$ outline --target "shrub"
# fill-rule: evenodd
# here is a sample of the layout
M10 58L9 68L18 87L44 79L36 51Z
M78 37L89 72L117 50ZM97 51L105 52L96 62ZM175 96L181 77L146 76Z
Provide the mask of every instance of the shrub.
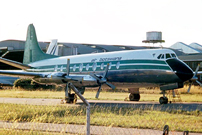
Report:
M14 82L13 87L19 89L34 90L41 90L39 89L45 90L43 89L47 90L48 88L48 90L57 88L53 85L51 85L39 84L33 81L32 79L28 78L20 78L22 79L18 79Z

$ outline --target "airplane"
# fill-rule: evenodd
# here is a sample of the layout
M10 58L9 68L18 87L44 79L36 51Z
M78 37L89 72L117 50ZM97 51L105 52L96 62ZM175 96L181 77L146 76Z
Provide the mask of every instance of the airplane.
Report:
M153 49L133 50L99 53L70 56L57 56L44 53L39 47L35 30L34 25L30 24L28 27L24 53L23 63L18 62L3 58L0 57L0 62L2 62L21 69L22 70L0 70L0 74L4 75L22 77L30 77L37 83L49 84L66 85L65 90L65 99L66 103L76 103L77 99L76 95L71 92L70 83L74 85L82 95L87 87L99 87L96 96L98 98L102 87L106 87L107 86L113 89L117 88L129 88L129 97L130 101L139 101L140 97L139 88L144 87L159 87L163 94L159 99L160 104L168 104L168 99L165 95L166 90L172 90L182 88L186 80L192 81L197 79L196 76L198 69L194 73L191 68L177 57L174 51L167 49Z

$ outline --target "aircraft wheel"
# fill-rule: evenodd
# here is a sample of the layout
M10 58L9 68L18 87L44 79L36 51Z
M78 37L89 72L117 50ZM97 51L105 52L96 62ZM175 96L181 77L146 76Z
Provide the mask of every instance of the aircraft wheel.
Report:
M76 94L72 95L74 96L72 102L73 103L75 104L77 102L77 98Z
M70 103L70 98L65 98L65 103Z
M168 102L168 98L166 97L160 97L159 99L159 103L162 104L167 104Z
M66 103L70 103L70 104L78 102L77 101L77 96L74 94L69 94L69 98L65 98Z
M130 93L129 98L130 101L139 101L140 99L140 94L134 94Z

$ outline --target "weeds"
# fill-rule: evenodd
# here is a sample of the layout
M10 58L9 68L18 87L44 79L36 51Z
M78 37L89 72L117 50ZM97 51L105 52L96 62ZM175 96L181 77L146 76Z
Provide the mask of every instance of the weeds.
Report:
M160 108L155 111L152 107L147 109L135 108L127 108L109 107L105 107L95 106L91 108L91 125L102 126L124 127L127 128L139 128L162 129L165 124L169 125L171 130L175 131L179 131L188 130L194 132L202 132L202 122L200 118L202 117L202 113L199 111L183 111L179 110L161 111ZM76 107L56 106L44 106L26 105L4 104L0 104L0 110L4 110L0 112L0 115L4 116L1 119L5 121L18 122L30 122L51 123L74 124L80 124L84 125L86 121L86 108L83 106Z
M60 99L64 99L64 91L60 91L46 90L44 91L40 90L32 91L28 91L21 89L13 89L9 90L0 90L0 97L4 97L21 98L45 98ZM96 99L95 97L96 91L88 91L88 90L84 93L84 97L89 100L89 99L94 100L121 100L123 101L129 95L128 92L110 92L102 91L100 94L99 99ZM156 94L158 91L158 93L161 91L157 90L142 90L140 101L154 101L158 102L160 96L161 98L162 94ZM202 97L201 99L202 94L181 94L181 98L183 102L202 102ZM155 93L149 93L153 91L155 91Z

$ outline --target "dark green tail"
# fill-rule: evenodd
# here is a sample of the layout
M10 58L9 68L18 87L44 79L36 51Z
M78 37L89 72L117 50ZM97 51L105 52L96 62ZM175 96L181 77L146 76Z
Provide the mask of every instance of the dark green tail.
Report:
M43 52L39 46L36 35L35 29L32 23L28 26L27 37L26 39L24 53L23 64L27 64L37 61L45 59L58 57L58 56L47 54Z

